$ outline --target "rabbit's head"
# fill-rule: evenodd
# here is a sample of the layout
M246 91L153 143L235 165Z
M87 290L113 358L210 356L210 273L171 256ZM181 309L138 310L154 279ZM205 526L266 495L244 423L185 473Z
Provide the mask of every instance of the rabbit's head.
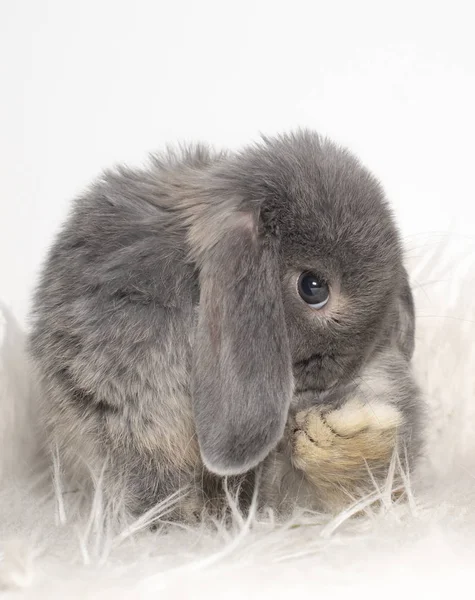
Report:
M219 161L206 175L200 204L190 227L188 239L200 273L200 297L198 323L194 343L192 391L197 432L204 463L217 474L235 474L248 470L261 461L282 436L289 409L303 397L314 398L354 379L365 362L377 349L393 342L408 359L412 355L414 326L412 298L403 264L398 232L378 181L350 154L309 131L275 138Z

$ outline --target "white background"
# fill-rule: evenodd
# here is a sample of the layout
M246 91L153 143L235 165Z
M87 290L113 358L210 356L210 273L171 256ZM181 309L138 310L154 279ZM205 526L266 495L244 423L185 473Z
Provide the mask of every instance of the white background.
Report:
M235 147L257 138L260 132L271 133L299 126L312 127L351 147L382 180L398 216L404 234L410 241L416 233L452 231L461 236L475 235L474 149L475 129L475 43L471 2L341 1L180 1L0 0L0 296L24 322L32 286L42 259L73 197L104 167L116 161L140 162L148 152L172 142L202 139L218 145Z

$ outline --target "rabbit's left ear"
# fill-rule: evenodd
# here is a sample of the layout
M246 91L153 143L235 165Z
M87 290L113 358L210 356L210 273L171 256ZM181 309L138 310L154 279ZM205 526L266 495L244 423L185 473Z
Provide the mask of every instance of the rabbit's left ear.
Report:
M249 212L235 212L211 229L213 240L212 246L206 248L200 261L200 293L199 314L193 350L192 398L197 435L203 460L209 470L219 475L239 474L247 471L261 462L282 437L287 417L293 386L291 359L284 315L278 257L278 239L274 236L262 238L258 234L257 217Z
M414 351L415 339L415 313L413 297L408 275L404 268L403 276L403 280L400 293L397 302L397 313L396 322L393 331L396 344L403 355L409 360L411 359Z

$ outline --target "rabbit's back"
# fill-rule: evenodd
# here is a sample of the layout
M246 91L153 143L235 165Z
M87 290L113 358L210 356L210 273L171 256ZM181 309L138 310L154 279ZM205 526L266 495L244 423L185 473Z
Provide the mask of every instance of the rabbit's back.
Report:
M106 173L85 195L76 200L72 213L49 253L34 300L30 348L43 388L41 412L51 440L58 444L66 461L82 459L95 469L98 461L111 453L119 463L144 464L144 456L159 469L187 469L198 460L199 453L192 441L194 436L189 393L189 379L194 316L199 294L194 267L187 262L184 231L177 220L173 185L166 184L180 167L179 163L152 167L147 171L135 171L123 168Z

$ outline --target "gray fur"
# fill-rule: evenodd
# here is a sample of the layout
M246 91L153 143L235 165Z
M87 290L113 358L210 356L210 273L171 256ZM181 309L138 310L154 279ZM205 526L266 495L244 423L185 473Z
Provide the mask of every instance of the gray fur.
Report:
M196 492L182 513L200 510L207 493L202 481L218 482L215 476L241 474L264 462L272 472L265 479L275 482L280 470L269 465L278 463L291 470L284 430L289 414L326 398L338 404L369 365L380 359L386 366L388 351L397 358L387 368L388 396L406 415L406 440L412 457L419 448L420 404L410 371L414 334L414 313L397 230L379 183L352 155L311 132L305 131L266 140L241 152L214 154L202 146L153 158L149 169L132 170L122 167L107 172L75 203L73 211L50 251L35 298L30 348L43 385L42 414L51 441L58 445L70 472L78 473L84 464L97 470L107 456L106 485L111 496L123 490L128 507L139 512L186 484ZM337 290L341 303L327 319L311 314L296 293L294 275L308 269L319 272ZM281 491L283 478L278 486L267 484L271 496Z

